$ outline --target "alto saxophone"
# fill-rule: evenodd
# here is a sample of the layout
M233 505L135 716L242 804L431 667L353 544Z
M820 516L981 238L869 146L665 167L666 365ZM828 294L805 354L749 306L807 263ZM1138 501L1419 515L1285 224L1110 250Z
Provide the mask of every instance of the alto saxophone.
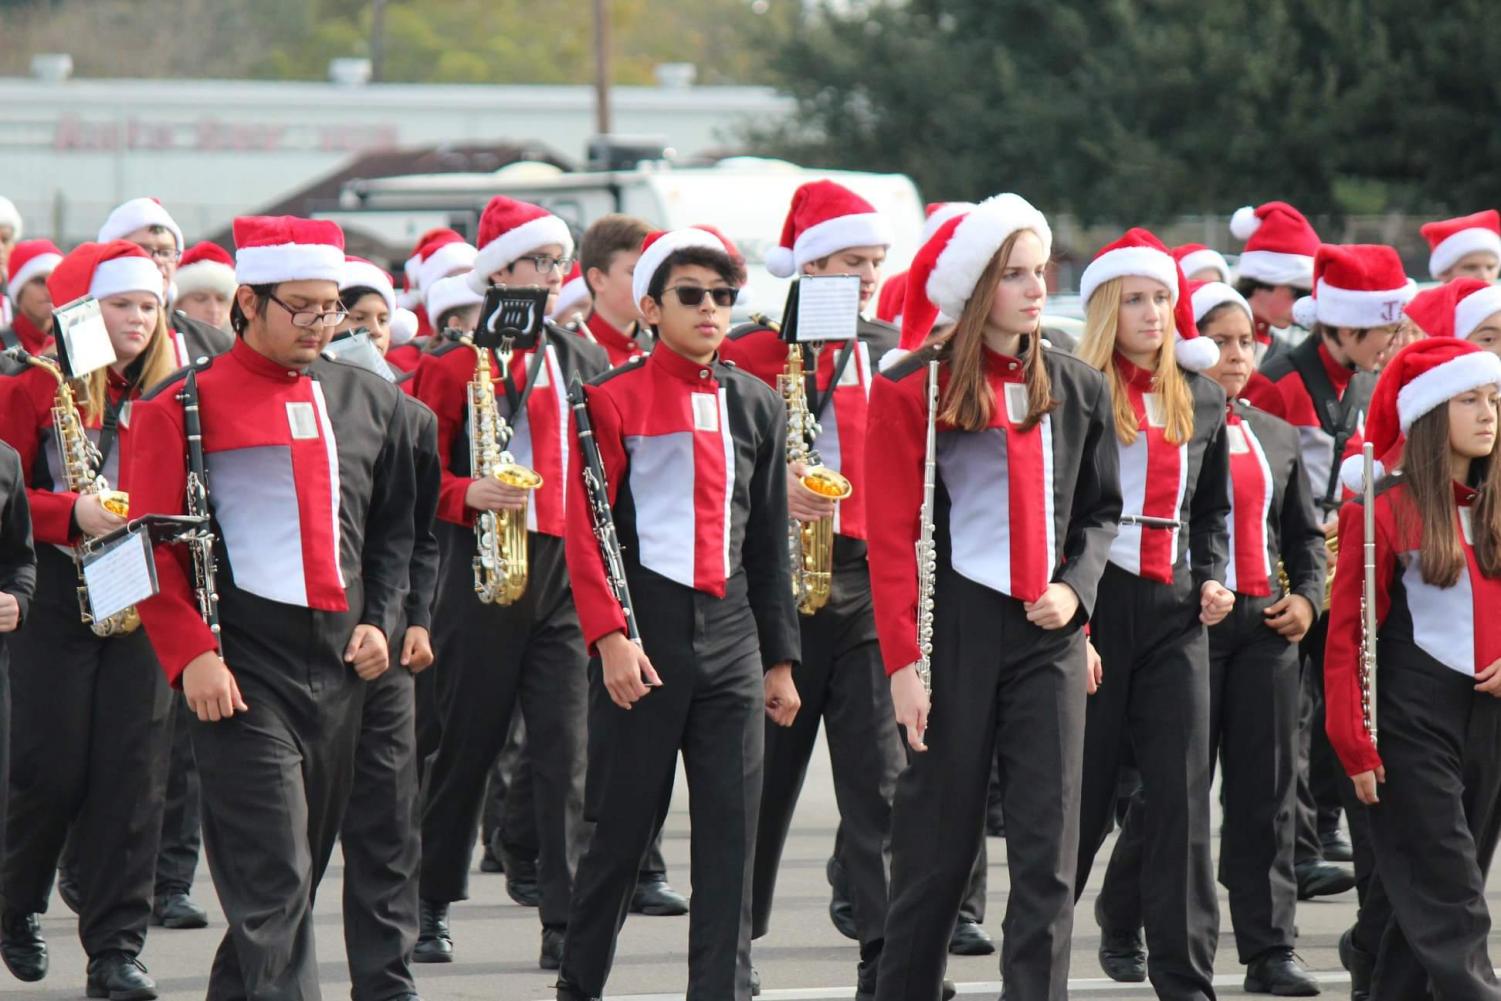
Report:
M78 413L73 389L58 363L53 359L26 353L21 357L29 364L45 371L55 379L57 385L51 412L55 441L63 468L66 490L82 495L98 495L101 505L108 511L122 518L129 517L129 499L126 493L111 488L99 468L102 458L97 447L88 437ZM101 621L93 616L79 551L76 547L72 553L79 581L77 589L81 620L96 636L109 637L129 634L140 626L139 616L133 605Z
M821 498L838 501L851 496L853 484L843 475L825 466L811 444L821 429L808 407L801 344L790 345L785 368L778 376L778 388L787 407L787 463L804 463L805 469L800 478L802 485ZM788 519L792 588L799 612L806 616L813 615L827 603L831 592L834 535L832 515L805 524L794 517Z
M934 512L936 480L936 426L939 396L939 361L928 362L926 439L923 482L923 497L920 510L919 537L915 544L918 586L916 626L919 655L916 670L926 693L932 694L931 662L934 630L934 605L937 563L934 536Z
M467 335L459 340L474 351L476 359L475 373L467 385L470 473L477 479L493 477L504 484L531 492L539 488L544 480L533 470L517 463L507 448L513 430L498 410L491 373L489 351ZM482 604L510 605L524 594L528 582L527 509L525 502L519 510L479 511L475 518L476 553L473 559L474 589ZM510 351L503 345L499 356L503 376L509 367Z

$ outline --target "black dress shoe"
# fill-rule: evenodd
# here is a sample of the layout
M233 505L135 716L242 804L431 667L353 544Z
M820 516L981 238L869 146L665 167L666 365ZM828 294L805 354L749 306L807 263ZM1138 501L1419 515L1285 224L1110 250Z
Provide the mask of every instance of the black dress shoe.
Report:
M600 997L588 995L561 978L555 985L556 991L556 1001L601 1001Z
M502 855L501 861L506 877L506 885L507 893L515 903L525 907L540 907L541 893L536 864L534 860L522 860L512 855Z
M544 926L541 935L541 946L539 958L539 968L546 970L556 970L560 968L563 951L565 932L565 928Z
M751 966L750 971L750 992L752 997L760 996L761 991L761 982L759 972L755 966Z
M1295 864L1294 870L1297 883L1297 900L1303 900L1342 893L1354 887L1356 877L1351 869L1321 860L1313 860Z
M1124 983L1136 983L1146 981L1147 961L1146 951L1139 931L1124 933L1102 930L1098 956L1101 968L1110 979Z
M1247 966L1243 988L1247 993L1266 994L1277 996L1315 996L1321 993L1318 983L1306 970L1290 948L1272 948L1254 958Z
M862 948L862 955L857 968L857 988L855 997L856 1001L874 1001L876 994L878 980L877 977L880 958L880 948L875 950L867 955L866 950Z
M826 878L832 890L832 894L829 909L829 917L836 930L844 937L858 942L858 932L855 922L853 905L848 894L847 878L843 866L836 857L832 856L826 861Z
M663 876L648 876L640 879L635 888L630 905L630 912L650 916L679 916L687 913L689 909L688 901L681 895L672 889Z
M57 873L56 886L58 896L69 909L75 914L81 914L81 893L78 885L70 870L66 868L59 868Z
M193 902L187 893L172 893L155 897L151 919L151 924L171 929L200 929L207 927L208 919L205 909Z
M488 844L484 850L479 866L480 871L486 873L500 873L504 872L504 867L502 862L494 854Z
M1321 852L1324 859L1331 862L1353 862L1353 847L1349 838L1340 828L1336 827L1330 831L1320 833Z
M151 1001L158 997L156 986L137 957L121 952L108 952L90 960L88 965L86 993L89 998L106 998L110 1001Z
M942 981L941 994L942 1001L951 1001L957 995L957 988L955 983L947 978Z
M948 952L953 955L974 956L992 955L995 951L995 945L986 931L977 922L959 920L953 930L948 947Z
M1353 928L1346 930L1340 937L1338 945L1338 953L1341 964L1351 975L1351 1001L1369 1001L1374 965L1374 958L1355 943L1353 937Z
M419 903L419 936L413 951L413 963L448 963L453 961L453 945L448 923L449 904L421 899Z
M0 918L0 956L11 973L19 980L25 982L35 982L44 978L48 969L48 953L46 943L40 932L40 918L36 913L5 912Z

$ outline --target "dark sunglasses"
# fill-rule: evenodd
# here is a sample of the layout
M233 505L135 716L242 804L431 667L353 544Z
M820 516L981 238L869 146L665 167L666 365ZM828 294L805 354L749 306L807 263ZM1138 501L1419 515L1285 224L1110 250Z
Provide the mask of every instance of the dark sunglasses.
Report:
M699 286L675 286L665 290L674 292L679 302L684 306L697 307L701 304L706 293L710 295L716 307L729 308L735 304L739 290L732 287L723 287L707 288Z

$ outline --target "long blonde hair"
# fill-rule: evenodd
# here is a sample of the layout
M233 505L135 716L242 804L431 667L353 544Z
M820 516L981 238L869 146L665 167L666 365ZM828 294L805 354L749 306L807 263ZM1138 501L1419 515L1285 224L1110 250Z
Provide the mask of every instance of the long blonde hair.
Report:
M140 390L150 388L169 376L177 367L169 336L167 321L167 306L163 305L158 309L156 327L146 348L131 365L137 372L135 387ZM82 380L84 392L79 405L86 422L91 424L102 419L108 396L109 366L95 370Z
M1091 297L1086 308L1085 332L1076 352L1080 358L1105 374L1110 388L1117 436L1122 444L1129 445L1136 440L1139 428L1124 376L1115 360L1123 280L1116 278L1101 284ZM1153 384L1163 403L1165 417L1164 438L1173 445L1181 445L1191 438L1194 430L1193 401L1185 375L1176 363L1174 346L1176 335L1173 317L1169 314L1162 345L1157 356Z

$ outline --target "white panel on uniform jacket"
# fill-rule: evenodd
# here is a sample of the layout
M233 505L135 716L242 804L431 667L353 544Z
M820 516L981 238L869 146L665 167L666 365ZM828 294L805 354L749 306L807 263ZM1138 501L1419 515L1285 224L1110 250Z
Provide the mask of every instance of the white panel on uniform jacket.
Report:
M652 436L627 436L623 443L630 458L629 475L631 494L636 508L635 517L640 562L642 566L690 588L695 582L695 547L694 432L684 431Z
M1147 462L1147 434L1140 432L1130 445L1117 445L1119 452L1119 476L1122 499L1122 513L1127 514L1141 514L1145 501ZM1141 574L1141 560L1142 526L1138 524L1121 524L1109 550L1109 562L1133 574Z
M1448 668L1466 676L1475 675L1474 605L1468 563L1453 588L1441 588L1425 583L1421 576L1419 555L1416 550L1401 554L1403 584L1412 621L1414 640L1419 647Z
M205 458L209 482L213 485L215 515L224 539L233 580L238 588L270 600L306 607L307 599L297 495L289 445L272 445L207 453Z

